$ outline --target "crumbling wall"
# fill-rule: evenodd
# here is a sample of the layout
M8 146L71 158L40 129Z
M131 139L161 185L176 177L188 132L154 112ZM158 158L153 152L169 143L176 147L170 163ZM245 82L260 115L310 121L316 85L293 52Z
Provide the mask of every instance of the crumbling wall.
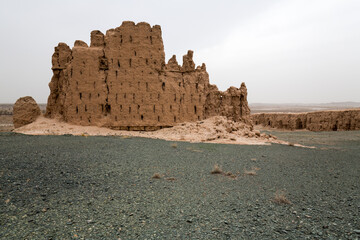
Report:
M223 92L219 91L215 85L211 85L207 95L205 106L205 117L207 118L213 116L225 116L230 119L234 121L239 121L244 120L242 121L250 122L247 116L251 115L250 114L250 110L248 106L247 97L247 89L244 82L242 83L240 88L230 87L227 91Z
M239 90L233 87L224 92L217 91L217 87L209 84L209 76L204 65L195 67L192 50L183 56L183 65L179 66L174 55L165 65L165 56L160 26L156 25L152 27L146 23L123 22L120 27L108 30L105 35L99 31L92 31L90 47L84 42L77 40L71 50L66 44L61 43L56 47L53 57L53 77L49 86L51 91L48 101L46 116L51 117L59 116L68 122L83 125L94 125L127 130L152 130L164 127L172 126L180 122L201 120L214 115L223 115L238 121L248 116L250 112L246 100L247 93L244 83Z
M306 129L312 131L327 131L350 130L360 130L360 109L355 109L351 110L327 111L323 111L304 113L260 113L251 115L251 119L255 125L260 125L280 129L294 130L299 129Z

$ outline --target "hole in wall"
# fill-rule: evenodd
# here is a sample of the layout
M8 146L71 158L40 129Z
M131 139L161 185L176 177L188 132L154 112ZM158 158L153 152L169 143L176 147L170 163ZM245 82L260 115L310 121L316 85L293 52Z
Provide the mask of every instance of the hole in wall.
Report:
M163 82L162 85L162 90L165 91L165 82Z
M78 115L78 107L76 105L76 112Z
M197 112L197 108L198 107L194 106L194 111L195 115Z
M82 93L79 93L79 97L81 101L82 98Z
M141 116L141 120L145 119L144 118L142 114Z

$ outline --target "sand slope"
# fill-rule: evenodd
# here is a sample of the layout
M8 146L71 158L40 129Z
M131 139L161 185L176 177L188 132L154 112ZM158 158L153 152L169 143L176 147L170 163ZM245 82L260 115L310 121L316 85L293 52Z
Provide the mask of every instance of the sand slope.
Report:
M74 125L60 121L56 119L51 119L43 117L39 117L36 121L28 125L15 129L14 132L32 135L62 135L67 134L89 136L125 136L142 137L160 139L175 141L204 142L249 145L264 145L272 143L287 144L287 142L279 140L274 136L263 134L256 130L253 130L251 126L245 124L240 122L235 122L228 120L224 117L217 116L205 120L196 122L182 123L174 127L151 132L137 131L125 131L113 130L108 128L92 126L84 126Z

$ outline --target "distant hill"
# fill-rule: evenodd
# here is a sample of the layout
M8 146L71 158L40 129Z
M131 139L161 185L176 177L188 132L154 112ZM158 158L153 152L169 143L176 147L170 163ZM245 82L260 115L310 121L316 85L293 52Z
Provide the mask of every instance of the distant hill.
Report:
M267 103L250 103L249 106L251 110L251 113L270 112L310 112L314 111L333 110L340 110L347 109L360 108L360 102L333 102L329 103L316 103L312 104L290 103L279 104Z
M9 104L7 103L5 104L0 104L0 115L12 115L13 111L13 104ZM44 113L46 110L46 104L42 103L40 104L38 104L40 108L40 110Z

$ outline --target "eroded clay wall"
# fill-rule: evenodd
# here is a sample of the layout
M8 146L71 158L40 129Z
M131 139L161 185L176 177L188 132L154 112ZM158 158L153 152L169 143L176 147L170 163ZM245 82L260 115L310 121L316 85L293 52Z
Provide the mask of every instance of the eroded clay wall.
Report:
M360 109L353 109L355 110L329 111L324 111L304 113L287 113L263 113L255 114L251 115L251 119L255 125L259 125L266 126L274 128L291 130L302 129L307 129L311 131L326 131L349 130L360 130Z
M92 31L90 47L83 41L76 41L72 49L62 42L56 47L53 57L53 78L49 85L51 92L48 100L47 117L61 116L67 122L84 125L94 125L110 127L116 129L139 130L150 130L174 125L180 122L201 120L207 117L217 115L224 115L238 121L250 113L246 102L247 91L244 83L240 89L232 87L227 92L219 92L215 86L209 84L209 77L204 64L195 68L192 50L183 56L183 65L179 67L175 55L165 65L165 56L160 26L156 25L152 27L146 23L123 22L120 27L108 30L105 35L99 31Z
M250 114L250 110L248 106L247 97L247 89L244 83L242 83L240 88L231 87L225 92L218 91L217 87L213 85L210 88L208 92L205 107L205 116L206 118L219 115L224 116L234 121L239 121L243 120L244 121L249 122L247 116L251 115Z

